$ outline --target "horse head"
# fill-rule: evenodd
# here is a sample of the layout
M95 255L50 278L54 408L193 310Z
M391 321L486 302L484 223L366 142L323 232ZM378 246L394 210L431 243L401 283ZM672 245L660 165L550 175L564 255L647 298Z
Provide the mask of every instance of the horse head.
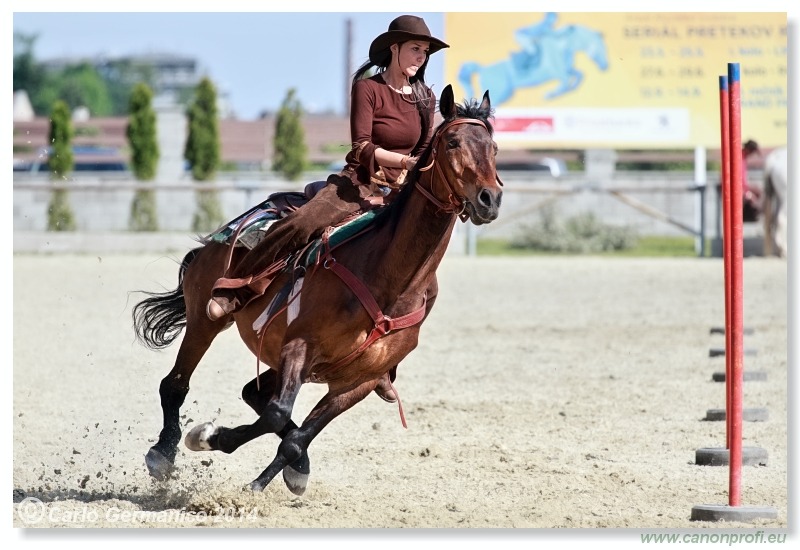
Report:
M444 120L437 129L431 141L430 164L419 170L424 173L434 167L434 171L429 177L427 187L417 181L417 188L443 210L458 213L462 220L470 219L475 225L487 224L497 218L502 197L501 182L496 173L496 160L497 146L492 137L492 126L488 119L492 113L489 92L485 92L480 105L475 99L458 106L454 101L452 86L448 85L440 95L439 110Z

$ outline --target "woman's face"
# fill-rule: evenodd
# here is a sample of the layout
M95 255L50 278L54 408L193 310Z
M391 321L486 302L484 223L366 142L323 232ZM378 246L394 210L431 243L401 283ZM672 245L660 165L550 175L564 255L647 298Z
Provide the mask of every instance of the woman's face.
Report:
M426 63L430 43L426 41L421 41L411 40L398 45L399 52L397 55L398 63L404 75L410 78L416 75L417 71Z

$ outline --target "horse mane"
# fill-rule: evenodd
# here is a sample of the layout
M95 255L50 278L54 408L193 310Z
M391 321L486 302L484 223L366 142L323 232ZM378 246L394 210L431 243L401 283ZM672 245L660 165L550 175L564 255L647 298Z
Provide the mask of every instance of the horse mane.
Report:
M495 110L490 107L481 107L481 102L474 98L469 100L465 100L463 104L456 104L456 116L444 119L435 129L431 141L421 154L415 166L407 176L406 181L398 195L392 203L381 211L374 220L375 227L379 228L390 219L394 219L404 209L404 205L412 194L414 185L419 178L420 168L427 166L430 162L435 138L441 128L453 120L460 118L469 118L481 121L486 127L490 135L493 135L493 127L490 120L493 116Z

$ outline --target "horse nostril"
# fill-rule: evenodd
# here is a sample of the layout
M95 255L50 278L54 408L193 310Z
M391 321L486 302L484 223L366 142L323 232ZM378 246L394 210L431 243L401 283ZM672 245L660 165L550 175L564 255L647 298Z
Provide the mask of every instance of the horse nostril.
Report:
M478 197L478 201L481 206L488 208L492 207L492 195L488 190L484 189L479 193Z
M494 195L489 189L483 189L478 195L478 202L482 207L487 208L499 208L501 203L502 195L502 191L498 192Z

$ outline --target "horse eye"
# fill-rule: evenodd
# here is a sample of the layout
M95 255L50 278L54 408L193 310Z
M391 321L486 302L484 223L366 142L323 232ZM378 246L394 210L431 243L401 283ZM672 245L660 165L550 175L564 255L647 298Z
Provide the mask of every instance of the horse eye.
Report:
M448 148L455 148L459 147L460 144L458 140L454 138L453 138L449 140L448 140L447 144Z

